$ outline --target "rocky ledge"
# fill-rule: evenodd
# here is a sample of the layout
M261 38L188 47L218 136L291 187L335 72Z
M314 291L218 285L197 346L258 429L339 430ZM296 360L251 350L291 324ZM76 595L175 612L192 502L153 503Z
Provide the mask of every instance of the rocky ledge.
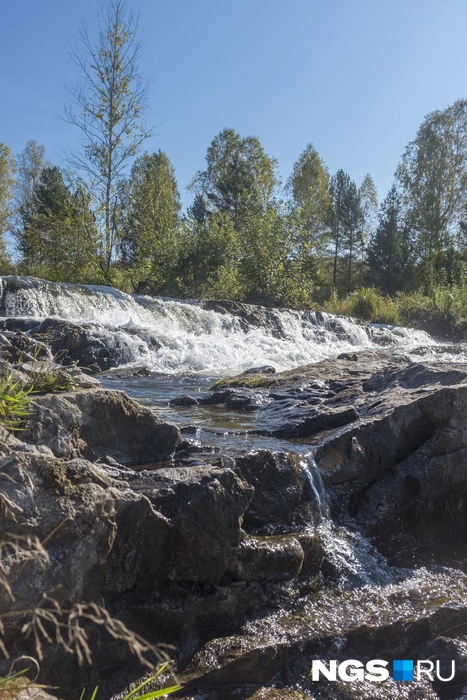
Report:
M22 430L15 433L0 428L0 523L2 543L0 614L5 625L0 637L11 658L35 654L42 643L41 681L57 688L53 693L66 700L80 697L83 685L100 687L100 698L115 698L144 672L130 647L103 623L103 610L154 645L173 644L178 678L183 685L178 698L253 699L462 698L467 692L467 568L464 537L467 518L467 369L464 365L414 364L404 357L371 352L350 354L291 372L275 374L267 368L225 381L200 398L208 405L258 412L257 432L278 438L278 451L262 450L234 457L214 453L189 461L193 443L123 393L102 390L96 379L54 363L47 341L9 328L0 335L2 367L25 387L42 375L42 390L34 395ZM444 676L455 659L457 676L449 683L424 680L404 683L389 680L384 683L312 681L310 672L313 659L358 659L364 662L370 659L439 659ZM308 446L315 459L279 449L284 438ZM78 665L76 652L83 639L94 663ZM6 673L10 662L0 662L0 674Z

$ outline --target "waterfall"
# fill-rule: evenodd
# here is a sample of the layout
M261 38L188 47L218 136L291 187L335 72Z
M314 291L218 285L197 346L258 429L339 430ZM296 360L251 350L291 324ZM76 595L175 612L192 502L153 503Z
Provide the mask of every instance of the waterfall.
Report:
M322 312L282 310L270 310L238 304L251 313L241 313L233 307L217 308L216 304L130 295L108 287L49 282L29 277L1 277L0 314L4 317L34 318L39 322L48 316L84 325L92 335L101 339L121 365L142 365L153 371L168 374L184 372L201 373L212 376L232 375L253 367L269 365L280 371L337 356L341 353L367 348L392 347L406 353L420 345L433 346L433 340L425 333L408 329L370 326Z
M324 519L328 519L330 516L325 487L318 467L311 452L310 452L305 455L301 455L299 464L309 482L321 515Z

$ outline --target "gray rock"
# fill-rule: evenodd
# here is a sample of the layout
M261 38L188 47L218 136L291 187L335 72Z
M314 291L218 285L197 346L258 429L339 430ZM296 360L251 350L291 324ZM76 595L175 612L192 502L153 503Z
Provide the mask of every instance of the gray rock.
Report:
M254 495L243 519L243 527L249 534L274 534L302 530L321 520L321 513L308 477L298 458L290 454L260 450L237 458L235 468L238 474L254 488Z
M33 414L28 420L21 438L26 442L45 445L50 448L57 457L68 458L83 456L87 459L104 461L109 458L123 464L142 464L168 458L175 450L181 438L179 430L175 426L162 422L148 409L144 408L122 392L92 389L37 397L32 403Z

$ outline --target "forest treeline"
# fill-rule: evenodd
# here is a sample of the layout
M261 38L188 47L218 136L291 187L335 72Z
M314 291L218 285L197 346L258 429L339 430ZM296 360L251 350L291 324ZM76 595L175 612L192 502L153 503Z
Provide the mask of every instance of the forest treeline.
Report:
M399 162L391 189L380 205L371 175L358 184L342 169L332 175L311 143L300 154L287 181L280 182L277 160L266 154L258 138L241 136L231 129L225 129L214 138L207 151L205 169L196 173L189 187L194 195L193 204L183 213L174 168L165 152L147 153L135 158L128 176L120 179L112 214L115 232L109 265L99 227L99 214L85 181L47 161L44 147L31 140L15 159L7 145L0 144L0 221L2 236L9 233L17 245L13 263L2 246L2 272L16 271L57 281L108 283L132 292L195 298L225 298L300 308L325 301L335 289L340 296L364 285L374 285L391 296L402 291L430 290L433 285L463 284L467 250L467 100L460 100L449 108L428 114Z
M392 186L380 203L370 174L357 184L342 168L333 174L311 143L303 149L286 180L280 180L277 160L266 153L258 137L240 135L228 127L215 136L207 149L205 166L191 180L192 204L183 212L175 170L166 152L141 153L149 134L140 118L147 101L147 88L137 70L139 44L135 41L137 23L122 0L109 0L108 12L101 23L98 42L94 47L84 28L80 38L85 51L71 54L84 76L84 85L72 91L73 99L66 109L66 120L80 129L82 150L62 168L48 161L44 147L31 139L15 157L6 143L0 143L0 272L32 275L56 281L109 284L130 292L186 298L225 298L263 304L301 308L319 305L375 319L399 321L403 294L435 300L444 289L443 313L450 313L464 293L467 252L467 100L461 99L448 108L428 114L397 165ZM14 253L8 255L6 242L14 242Z

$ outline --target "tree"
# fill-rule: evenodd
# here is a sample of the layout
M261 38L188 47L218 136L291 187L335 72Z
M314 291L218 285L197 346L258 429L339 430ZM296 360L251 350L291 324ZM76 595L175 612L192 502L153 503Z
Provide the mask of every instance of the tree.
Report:
M467 100L459 100L444 111L436 111L427 115L417 133L415 140L409 143L397 171L396 176L401 188L408 221L413 233L417 255L420 262L438 254L456 243L456 239L465 204L465 194L467 187Z
M227 213L237 229L241 228L243 215L248 207L265 211L277 183L276 172L277 161L267 156L258 139L250 136L243 138L231 129L224 129L213 140L208 149L206 157L207 166L205 171L198 171L189 187L199 195L203 195L210 211L214 213Z
M352 286L352 280L353 266L356 255L356 251L361 244L364 219L361 204L360 194L356 186L355 182L351 181L345 194L344 203L344 246L347 252L347 286L349 291Z
M25 271L44 276L55 281L86 281L86 272L92 265L95 254L96 237L92 216L89 211L86 193L80 185L73 194L66 184L59 168L55 166L49 166L44 168L34 188L26 210L22 212L23 230L19 248L23 256L23 267Z
M401 196L397 189L396 185L393 185L382 204L380 209L378 225L368 248L368 262L371 272L372 281L378 285L385 292L392 294L400 290L403 284L406 271L410 263L410 248L407 229L404 224L404 214Z
M339 170L331 179L331 201L330 218L332 234L333 256L333 286L337 285L337 273L339 256L342 252L346 253L347 261L347 288L351 288L352 278L352 265L354 260L355 250L360 236L363 223L363 215L359 193L355 183L344 170Z
M154 292L160 292L167 277L168 269L173 265L177 240L180 206L180 198L174 169L167 155L160 150L152 155L146 153L135 161L132 168L127 190L127 202L123 238L124 258L131 271L134 289L140 293L145 289Z
M360 250L362 264L365 256L365 250L372 233L377 225L378 215L378 200L376 188L373 179L368 173L364 178L358 192L359 192L362 214L362 224L360 241Z
M80 42L72 51L72 57L82 73L83 85L70 89L71 101L65 108L65 119L80 130L81 138L81 152L69 157L71 164L91 178L91 185L102 220L102 268L107 278L117 245L118 233L117 229L119 200L125 171L141 145L150 136L151 130L147 130L143 121L143 114L147 106L149 85L137 69L141 46L136 37L138 26L137 17L127 10L125 0L109 0L106 14L100 16L98 38L95 46L85 26L80 29Z
M40 262L40 247L38 242L34 240L26 229L26 221L31 211L34 190L39 181L41 174L45 168L50 166L45 157L45 147L34 140L29 140L23 150L16 158L17 176L14 192L15 208L12 231L17 243L17 247L21 255L21 264L25 270L34 270Z
M310 257L297 255L294 236L295 231L290 218L287 216L282 202L273 200L264 212L257 213L254 209L250 210L243 230L240 235L241 245L239 267L246 301L254 303L269 304L295 307L308 304L311 299L314 272Z
M224 213L213 213L199 221L192 206L181 224L181 241L176 269L173 272L173 284L177 294L185 297L233 299L243 298L244 291L241 285L239 271L239 255L240 247L238 235L228 214Z
M313 255L320 255L329 238L330 181L327 169L312 144L308 144L294 165L292 173L287 184L287 189L290 193L292 198L292 211L297 224L296 243L296 253L298 257L302 257L304 261Z
M0 142L0 263L3 269L7 260L4 238L4 234L9 230L12 217L13 209L12 205L13 201L13 187L15 183L15 177L16 169L14 160L10 148L6 145Z

